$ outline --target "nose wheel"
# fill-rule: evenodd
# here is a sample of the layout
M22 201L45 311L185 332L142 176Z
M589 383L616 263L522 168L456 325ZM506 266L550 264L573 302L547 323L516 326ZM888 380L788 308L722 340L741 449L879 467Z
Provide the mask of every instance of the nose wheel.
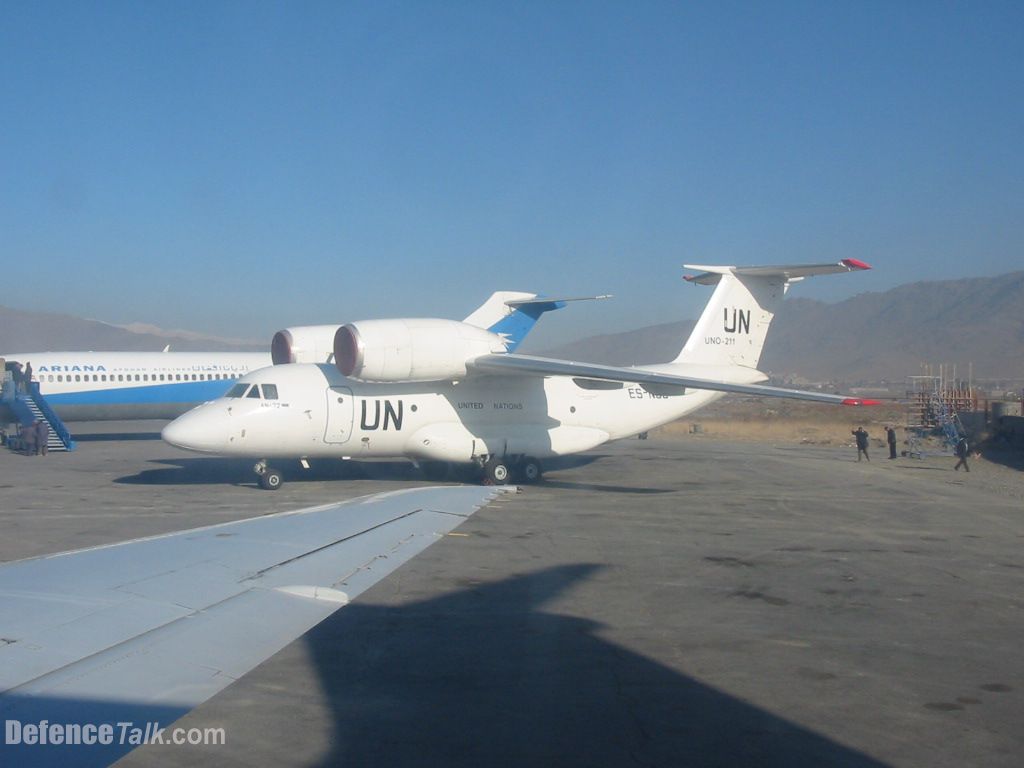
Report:
M255 464L254 470L258 477L258 482L261 488L265 490L277 490L283 483L283 477L280 471L270 468L265 460L261 460Z

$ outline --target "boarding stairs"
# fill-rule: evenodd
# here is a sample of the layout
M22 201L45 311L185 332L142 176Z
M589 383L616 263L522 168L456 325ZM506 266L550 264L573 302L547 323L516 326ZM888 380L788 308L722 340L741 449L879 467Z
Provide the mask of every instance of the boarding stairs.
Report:
M29 393L18 394L10 404L11 411L15 414L22 427L27 427L37 420L46 422L50 428L47 441L47 449L52 452L71 451L75 449L76 444L66 426L40 393L38 382L31 382Z

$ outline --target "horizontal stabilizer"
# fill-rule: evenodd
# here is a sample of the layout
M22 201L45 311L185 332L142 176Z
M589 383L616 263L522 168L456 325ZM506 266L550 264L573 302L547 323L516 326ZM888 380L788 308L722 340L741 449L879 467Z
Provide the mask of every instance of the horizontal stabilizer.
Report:
M542 297L532 293L503 291L495 293L478 309L463 321L467 324L486 329L500 336L509 351L514 351L525 338L540 317L545 313L563 308L569 302L610 298L610 295L579 297Z
M538 296L531 298L512 299L505 301L505 304L511 307L515 307L527 305L558 304L577 301L600 300L613 298L612 294L603 294L605 295L574 297L544 297Z
M686 281L698 284L716 284L722 275L729 274L739 276L783 278L788 281L814 275L828 274L866 270L871 269L870 265L855 259L844 259L838 262L817 264L776 265L739 267L730 266L684 265L686 269L699 270L697 274L683 276Z

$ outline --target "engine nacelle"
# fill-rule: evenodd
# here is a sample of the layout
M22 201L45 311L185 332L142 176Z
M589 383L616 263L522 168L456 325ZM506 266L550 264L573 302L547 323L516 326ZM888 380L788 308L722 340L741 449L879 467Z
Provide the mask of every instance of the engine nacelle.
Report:
M506 352L505 344L497 334L458 321L441 319L387 319L355 322L338 328L334 338L335 365L344 376L360 380L383 382L432 381L465 377L467 371L467 362L481 355Z
M284 329L274 334L271 345L272 363L276 365L294 363L329 363L334 347L334 337L339 325L329 325L303 326Z

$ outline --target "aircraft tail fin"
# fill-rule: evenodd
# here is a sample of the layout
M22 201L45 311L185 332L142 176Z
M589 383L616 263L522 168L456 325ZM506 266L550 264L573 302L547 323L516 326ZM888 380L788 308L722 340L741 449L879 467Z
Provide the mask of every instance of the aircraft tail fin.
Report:
M496 333L506 341L507 351L512 352L520 345L537 321L544 313L563 308L567 302L586 300L611 298L610 295L587 297L566 297L554 298L540 297L536 294L510 291L500 291L494 293L475 311L462 322Z
M678 357L672 362L708 365L731 365L756 369L770 324L783 299L790 284L814 275L856 271L870 269L869 265L853 259L846 259L839 262L824 264L763 266L747 267L686 265L687 269L699 270L698 274L685 276L686 280L695 284L716 285L715 290Z

